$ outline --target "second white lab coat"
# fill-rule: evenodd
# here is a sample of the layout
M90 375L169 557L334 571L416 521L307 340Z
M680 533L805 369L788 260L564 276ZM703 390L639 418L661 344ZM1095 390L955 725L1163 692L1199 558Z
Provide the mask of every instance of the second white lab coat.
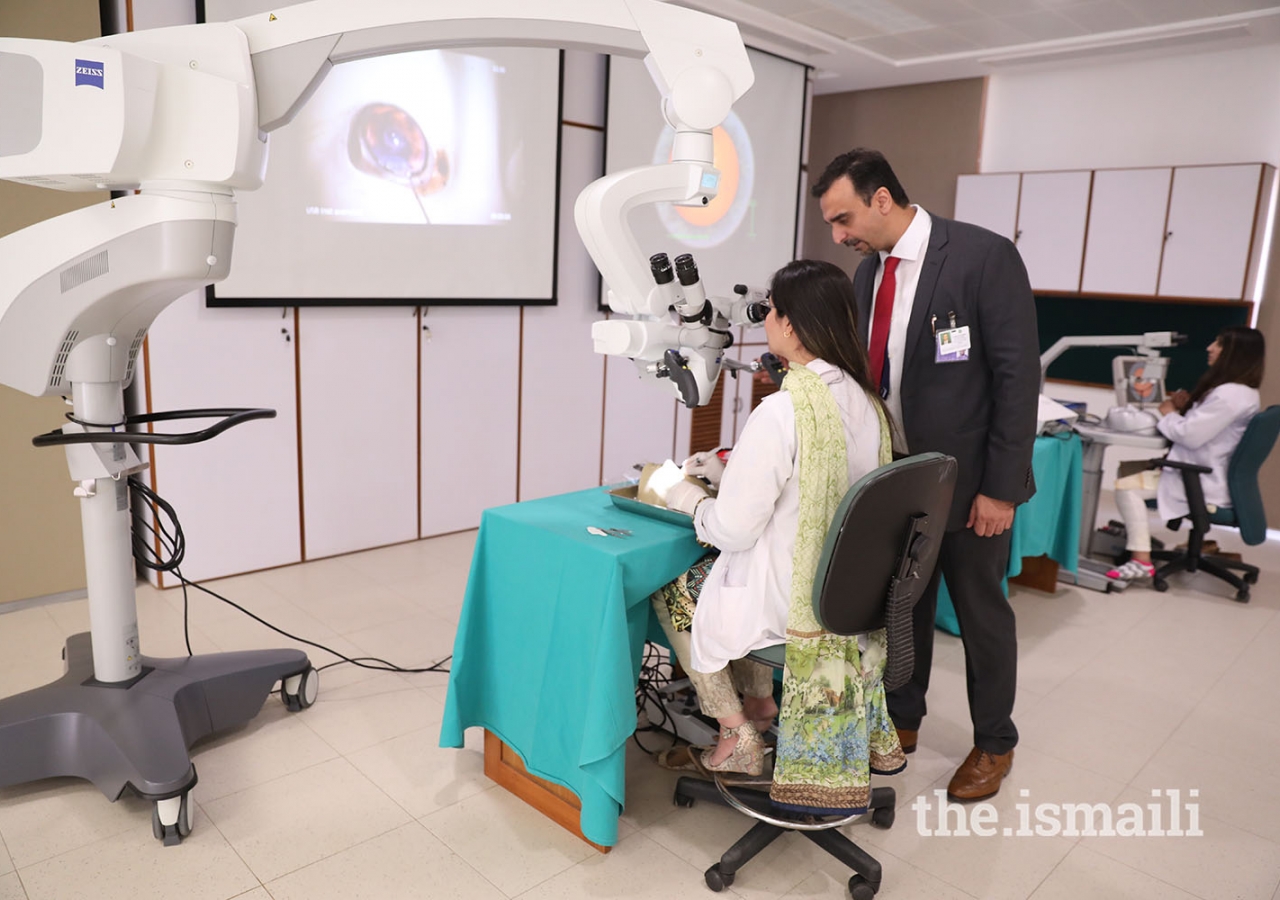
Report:
M1260 396L1258 390L1239 383L1227 383L1214 388L1184 415L1174 412L1163 416L1157 424L1159 431L1172 442L1168 460L1207 466L1212 472L1201 477L1205 500L1210 506L1231 506L1226 477L1227 467L1249 421L1260 410ZM1157 491L1157 507L1160 517L1167 520L1187 515L1189 510L1181 473L1174 469L1163 469Z
M697 672L712 673L753 650L785 641L793 558L799 511L799 476L794 406L789 391L770 395L752 412L724 472L717 499L700 503L695 519L697 538L722 550L703 586L693 620L691 666ZM838 368L820 359L807 364L832 390L844 427L850 486L878 466L880 442L879 419L872 401L854 380Z

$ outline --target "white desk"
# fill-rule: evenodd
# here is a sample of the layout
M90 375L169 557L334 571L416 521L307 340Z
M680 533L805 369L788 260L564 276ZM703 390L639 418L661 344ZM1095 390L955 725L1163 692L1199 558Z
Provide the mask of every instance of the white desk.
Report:
M1152 458L1159 455L1169 446L1169 442L1162 434L1146 435L1114 431L1102 425L1078 424L1074 427L1083 440L1082 475L1083 473L1079 571L1075 574L1060 570L1060 580L1105 592L1124 589L1128 582L1107 578L1105 573L1113 566L1092 560L1089 555L1095 529L1105 451L1110 444L1151 449Z

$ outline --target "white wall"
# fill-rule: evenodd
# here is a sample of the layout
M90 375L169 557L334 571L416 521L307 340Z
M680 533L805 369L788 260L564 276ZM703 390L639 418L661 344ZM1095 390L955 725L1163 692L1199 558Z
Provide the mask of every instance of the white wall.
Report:
M1280 47L1268 46L1121 63L1092 64L1054 71L1027 71L990 76L979 170L989 172L1263 162L1280 166Z

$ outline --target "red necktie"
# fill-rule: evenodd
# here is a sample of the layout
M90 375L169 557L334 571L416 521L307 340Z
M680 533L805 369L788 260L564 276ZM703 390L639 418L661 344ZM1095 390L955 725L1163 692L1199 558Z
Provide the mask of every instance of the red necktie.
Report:
M900 258L890 256L885 259L883 277L875 298L872 324L870 330L869 349L870 377L883 394L888 385L884 381L888 337L891 323L896 284L895 273Z

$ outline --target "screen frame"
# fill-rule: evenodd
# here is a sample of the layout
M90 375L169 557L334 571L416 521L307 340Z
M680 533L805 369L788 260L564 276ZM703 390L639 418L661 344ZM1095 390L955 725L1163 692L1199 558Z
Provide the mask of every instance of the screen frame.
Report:
M800 219L804 206L802 193L805 187L806 167L805 157L806 145L805 137L809 127L809 97L811 73L815 67L786 56L748 44L744 45L750 50L803 68L801 95L800 139L798 146L798 159L796 179L796 204L792 240L792 260L797 256L800 238ZM601 168L602 173L607 174L610 113L610 90L613 54L606 54L604 91L605 99ZM607 302L605 284L602 276L597 270L598 291L596 311L610 313L614 312Z
M558 56L555 167L553 197L551 286L549 296L525 298L497 297L440 297L432 296L410 297L218 297L216 283L205 286L205 304L207 308L382 307L470 306L481 307L558 306L562 170L563 160L565 51L559 49ZM205 0L196 0L196 20L200 25L206 22Z

